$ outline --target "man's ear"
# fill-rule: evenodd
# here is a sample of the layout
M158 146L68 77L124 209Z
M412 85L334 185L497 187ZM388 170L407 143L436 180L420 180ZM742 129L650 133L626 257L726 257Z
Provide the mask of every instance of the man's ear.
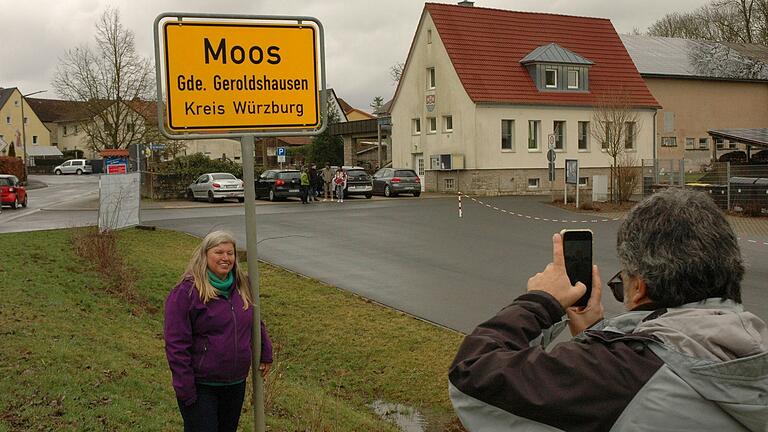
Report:
M648 297L647 290L647 286L645 282L641 277L637 277L635 281L636 285L631 301L637 306L648 303L650 303L653 301Z

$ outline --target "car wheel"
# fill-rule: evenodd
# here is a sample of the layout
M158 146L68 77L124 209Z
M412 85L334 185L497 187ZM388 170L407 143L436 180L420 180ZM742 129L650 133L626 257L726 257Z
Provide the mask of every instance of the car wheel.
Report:
M372 194L367 194L365 195L366 199L370 199L372 198Z
M208 202L210 203L214 203L216 201L214 197L212 192L210 190L208 193Z
M237 198L237 199L239 203L243 203L245 200L244 196L243 198Z
M415 197L419 197L421 194L421 192L414 192L413 195Z
M76 172L76 175L82 175L83 173L84 172L80 169L79 168Z
M273 189L270 189L269 192L269 196L268 194L269 201L273 202L276 201L277 197L276 198L275 193Z
M195 199L193 191L190 189L189 188L186 192L186 198L192 201L196 200Z
M19 206L18 196L16 196L10 206L12 210L13 209L17 209Z
M22 205L23 208L27 208L28 200L28 196L25 195L24 201L23 201L21 205Z
M56 169L58 170L55 170L54 174L57 175L62 175L62 171L60 169Z
M392 197L393 195L392 193L389 185L386 185L384 191L384 195L387 197Z

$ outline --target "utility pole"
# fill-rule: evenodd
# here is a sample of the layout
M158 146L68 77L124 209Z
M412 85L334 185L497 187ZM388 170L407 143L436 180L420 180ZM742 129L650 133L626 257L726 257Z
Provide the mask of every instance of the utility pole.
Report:
M22 141L24 156L24 171L25 181L28 181L28 171L29 157L27 152L26 141L26 133L25 135L26 123L24 113L24 106L26 97L45 92L48 90L41 90L26 94L27 95L22 94L21 103L21 107L22 137Z

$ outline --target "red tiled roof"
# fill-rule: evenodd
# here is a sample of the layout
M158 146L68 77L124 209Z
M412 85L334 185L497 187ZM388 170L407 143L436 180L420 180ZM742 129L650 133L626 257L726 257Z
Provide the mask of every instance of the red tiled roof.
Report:
M42 122L64 122L81 121L86 120L92 117L89 110L86 102L35 98L25 98Z
M277 139L287 145L292 146L300 146L309 144L313 141L311 137L301 136L290 136L286 137L277 137Z
M558 105L595 105L601 97L619 92L626 93L635 107L659 107L658 103L648 89L610 21L606 19L523 12L432 3L426 3L425 10L430 15L459 77L470 98L476 103L487 102ZM589 72L590 91L586 93L552 92L539 92L526 68L518 62L536 48L550 43L555 43L594 62Z

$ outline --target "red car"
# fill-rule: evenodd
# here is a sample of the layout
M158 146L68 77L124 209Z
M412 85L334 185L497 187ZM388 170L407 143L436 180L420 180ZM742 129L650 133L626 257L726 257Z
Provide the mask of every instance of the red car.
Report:
M6 175L0 174L0 205L7 205L14 209L18 208L20 206L27 207L27 193L25 187L21 185L17 177L10 175Z

